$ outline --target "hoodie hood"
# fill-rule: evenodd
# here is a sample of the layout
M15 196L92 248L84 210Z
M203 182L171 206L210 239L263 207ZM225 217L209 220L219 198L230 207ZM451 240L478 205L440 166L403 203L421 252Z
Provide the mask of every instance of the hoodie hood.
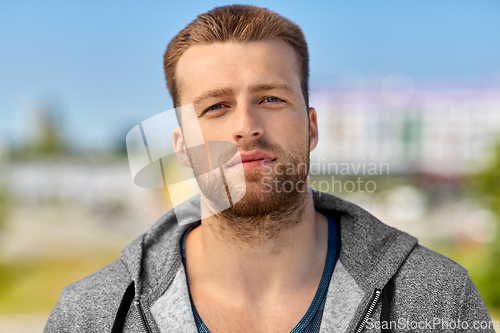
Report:
M384 224L372 215L354 204L334 196L322 192L312 191L315 209L333 216L339 221L341 233L341 251L339 259L343 266L364 292L370 293L375 289L382 289L396 272L417 243L417 239L413 236ZM135 296L139 295L150 304L163 294L177 272L181 264L180 247L180 240L183 234L192 224L187 224L183 221L201 220L200 196L196 195L163 216L142 236L136 239L122 251L121 258L135 284Z

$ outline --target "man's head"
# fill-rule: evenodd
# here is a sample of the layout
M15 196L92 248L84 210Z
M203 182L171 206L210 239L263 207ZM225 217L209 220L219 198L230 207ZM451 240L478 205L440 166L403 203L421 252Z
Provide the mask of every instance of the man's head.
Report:
M287 19L267 9L246 5L221 6L201 15L184 29L178 33L168 46L164 56L164 67L167 85L175 107L181 106L180 95L182 91L182 82L178 79L177 68L179 60L186 50L195 45L203 45L232 42L241 43L274 39L278 38L287 43L294 50L297 60L297 67L306 108L308 107L309 58L307 44L301 29L295 24Z
M236 167L227 162L224 169L225 182L229 184L231 179L239 170L244 171L246 189L244 198L222 213L241 218L250 218L287 216L308 192L306 184L309 162L309 153L317 144L317 122L315 110L307 107L307 47L302 33L296 25L276 14L265 9L248 6L231 6L218 8L200 16L177 36L168 47L165 58L168 85L176 106L193 104L195 114L189 117L189 121L180 116L184 137L178 128L174 133L174 146L181 163L193 168L203 194L213 203L226 196L225 190L211 191L214 186L209 179L201 180L196 171L208 170L203 164L206 159L203 150L197 149L199 155L193 156L194 149L189 148L185 154L184 147L193 147L190 134L201 130L204 142L223 141L236 143L243 162ZM233 230L239 228L243 236L250 228L271 237L284 223L272 223L268 220L265 224L251 223L231 226Z

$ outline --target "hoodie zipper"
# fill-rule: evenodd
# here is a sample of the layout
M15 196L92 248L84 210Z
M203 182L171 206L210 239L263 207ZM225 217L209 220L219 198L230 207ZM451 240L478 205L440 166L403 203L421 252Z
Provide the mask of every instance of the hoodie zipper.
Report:
M152 332L143 309L141 305L139 300L136 300L135 303L138 308L140 314L142 321L141 319L142 326L145 332L150 333Z
M355 331L357 333L361 333L363 330L365 326L367 321L370 317L379 299L382 292L380 289L376 289L373 295L369 304L369 307L366 308L364 315L357 328Z

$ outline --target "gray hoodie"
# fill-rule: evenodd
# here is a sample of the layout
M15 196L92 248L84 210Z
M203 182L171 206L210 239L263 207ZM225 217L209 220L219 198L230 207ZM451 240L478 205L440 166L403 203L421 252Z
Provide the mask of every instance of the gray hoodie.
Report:
M457 332L494 332L490 317L482 299L465 268L451 260L418 244L417 239L401 231L386 225L356 205L325 193L313 191L315 209L333 216L339 221L341 238L341 253L331 279L323 315L320 332ZM44 332L197 332L191 308L180 251L180 238L189 226L181 221L200 216L200 202L198 196L185 202L176 212L170 211L157 221L147 232L136 239L123 250L120 259L97 272L66 287L50 316Z

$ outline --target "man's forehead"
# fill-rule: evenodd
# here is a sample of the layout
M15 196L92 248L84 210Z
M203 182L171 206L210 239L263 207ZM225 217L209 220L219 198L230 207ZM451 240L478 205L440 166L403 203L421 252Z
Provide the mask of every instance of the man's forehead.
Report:
M241 84L240 86L252 91L269 89L271 86L285 89L290 88L295 92L296 88L292 86L300 83L300 75L298 58L293 48L281 39L273 39L261 41L240 43L232 42L193 45L180 57L176 70L177 85L181 96L187 92L191 102L200 91L211 92L211 95L230 93L229 89L234 89L235 82ZM244 76L248 80L244 82L240 79Z

